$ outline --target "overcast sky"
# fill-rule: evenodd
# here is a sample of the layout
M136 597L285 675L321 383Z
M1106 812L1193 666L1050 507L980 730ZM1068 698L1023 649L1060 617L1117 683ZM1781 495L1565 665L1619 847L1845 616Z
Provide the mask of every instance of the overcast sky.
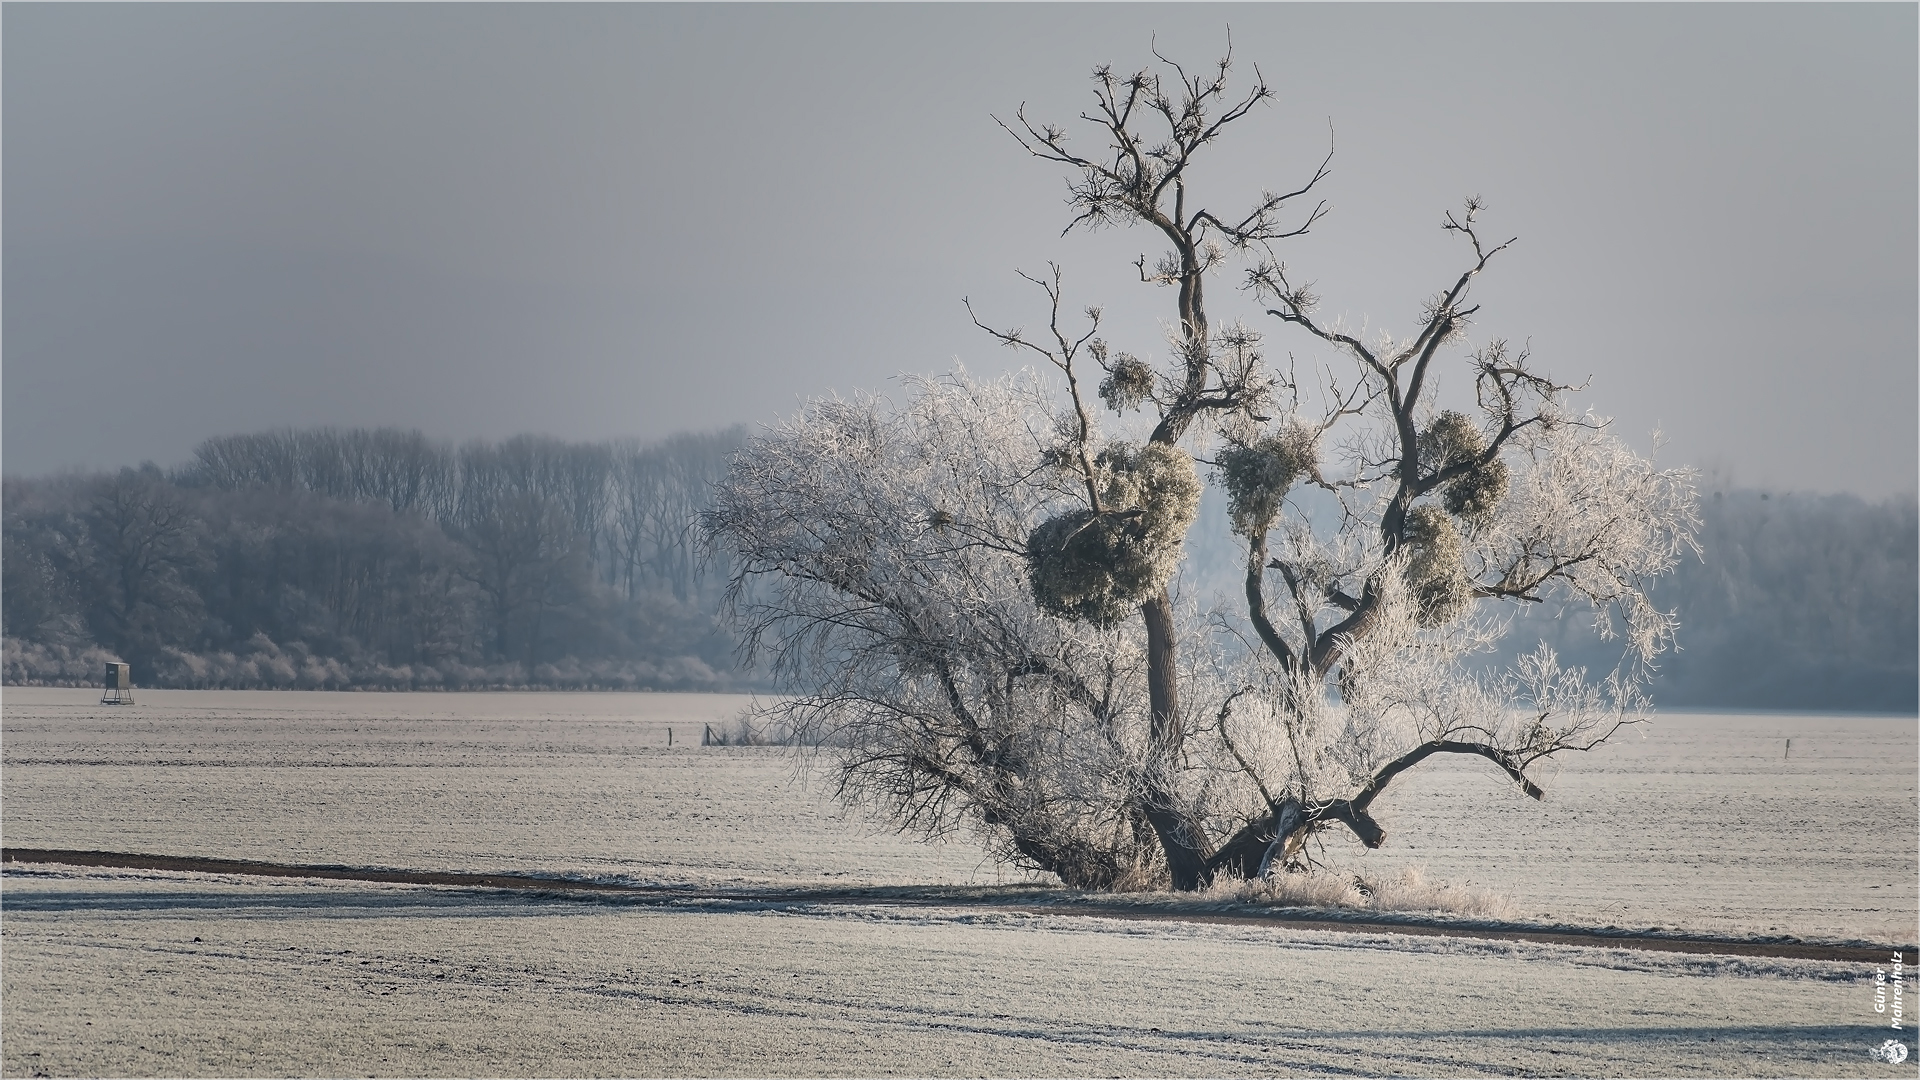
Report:
M10 475L186 458L204 437L290 425L396 425L455 440L537 432L575 439L665 434L780 417L809 395L886 388L898 372L1001 371L1018 363L968 323L962 296L993 322L1037 324L1037 295L1013 275L1060 262L1072 305L1104 304L1117 346L1160 356L1173 296L1138 281L1131 260L1160 249L1139 230L1067 235L1062 173L1021 153L989 114L1068 120L1091 102L1089 69L1151 64L1150 47L1200 66L1232 39L1240 74L1257 64L1277 94L1199 163L1197 195L1223 211L1306 179L1336 133L1327 217L1282 253L1352 325L1408 331L1423 301L1463 265L1437 223L1466 194L1485 196L1487 231L1521 238L1475 289L1484 311L1473 335L1529 340L1538 364L1569 381L1592 380L1586 402L1644 450L1655 427L1668 436L1662 460L1719 469L1744 485L1880 495L1916 489L1918 31L1915 5L1026 6L11 5L4 7L4 469ZM1221 279L1209 299L1214 316L1266 322L1270 353L1316 354Z

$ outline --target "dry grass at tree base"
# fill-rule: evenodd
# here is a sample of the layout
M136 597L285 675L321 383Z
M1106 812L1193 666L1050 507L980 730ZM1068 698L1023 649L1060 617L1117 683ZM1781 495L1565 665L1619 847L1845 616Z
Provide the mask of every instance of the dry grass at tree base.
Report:
M1218 879L1203 895L1207 898L1239 903L1291 907L1313 907L1362 911L1410 913L1439 913L1501 920L1515 915L1515 904L1507 895L1471 886L1428 880L1423 867L1403 867L1396 873L1368 876L1333 870L1275 873L1256 881Z
M716 746L789 747L829 745L821 742L810 742L789 727L774 720L757 718L749 712L744 712L728 722L704 724L701 738L701 746Z

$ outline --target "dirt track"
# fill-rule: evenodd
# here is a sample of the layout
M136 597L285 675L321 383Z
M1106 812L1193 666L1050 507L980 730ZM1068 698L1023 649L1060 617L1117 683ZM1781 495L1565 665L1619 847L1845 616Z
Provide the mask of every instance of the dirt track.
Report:
M0 848L0 862L358 881L449 887L521 890L552 894L587 894L653 904L718 902L774 906L824 904L905 907L967 907L998 911L1132 920L1257 925L1289 929L1442 936L1668 952L1878 963L1890 961L1894 946L1833 945L1786 940L1738 939L1399 919L1356 919L1338 915L1312 915L1290 908L1284 915L1245 905L1134 902L1013 888L726 889L678 888L514 874L413 871L59 849ZM1917 949L1903 945L1904 964L1915 964Z

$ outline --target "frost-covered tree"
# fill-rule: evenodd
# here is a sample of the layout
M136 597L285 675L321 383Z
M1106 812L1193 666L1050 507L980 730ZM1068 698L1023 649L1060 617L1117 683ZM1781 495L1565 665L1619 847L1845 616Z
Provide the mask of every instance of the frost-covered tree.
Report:
M1279 215L1327 174L1223 219L1189 193L1193 156L1270 94L1264 83L1228 98L1226 60L1201 79L1172 66L1123 78L1099 68L1091 121L1108 145L1103 155L1078 156L1061 129L1019 121L1013 135L1034 155L1073 168L1074 225L1150 224L1172 248L1143 279L1177 289L1172 361L1160 369L1101 340L1097 308L1082 333L1063 327L1061 272L1033 279L1051 303L1046 334L987 328L1002 344L1040 356L1064 379L1064 408L1037 382L980 384L960 376L915 384L915 397L897 409L879 398L823 402L741 451L705 523L735 558L736 605L751 647L767 649L797 696L773 707L788 723L842 746L842 792L936 832L971 819L1009 857L1089 887L1158 879L1182 889L1307 863L1307 839L1336 824L1376 847L1386 836L1371 806L1397 775L1439 752L1482 756L1539 798L1531 767L1562 751L1594 747L1644 709L1638 682L1674 630L1645 592L1692 541L1695 502L1687 474L1659 471L1565 401L1572 390L1533 370L1525 350L1468 341L1470 284L1508 244L1482 244L1476 201L1443 224L1473 251L1462 273L1426 304L1411 339L1361 338L1317 318L1315 300L1274 256L1274 245L1317 221L1318 205L1287 226ZM1603 633L1625 628L1623 663L1595 682L1540 649L1500 674L1476 673L1465 661L1499 637L1501 602L1585 604ZM1247 553L1244 610L1182 618L1170 587L1201 492L1194 454L1207 454ZM1202 300L1207 276L1237 253L1246 256L1248 291L1333 357L1310 384L1264 364L1259 335L1239 324L1212 328ZM1478 391L1470 411L1437 407L1435 360L1460 351ZM1095 367L1117 437L1105 436L1081 377Z
M1102 887L1151 876L1152 831L1144 819L1140 769L1149 745L1142 640L1096 619L1060 618L1035 603L1026 552L1036 526L1076 500L1073 478L1040 462L1055 441L1048 388L1033 379L983 384L958 376L912 383L913 398L898 409L881 398L820 401L739 451L706 516L706 527L735 555L734 594L749 647L770 651L775 669L798 694L768 706L773 718L808 738L839 746L841 795L934 834L964 823L984 825L999 855L1056 873L1073 884Z
M1143 812L1159 836L1175 887L1194 888L1208 876L1205 828L1172 786L1189 728L1179 698L1178 657L1172 599L1166 587L1191 518L1158 521L1148 505L1101 505L1097 462L1087 456L1092 430L1072 366L1079 346L1106 372L1100 395L1112 409L1151 408L1156 420L1139 449L1107 449L1101 456L1136 455L1155 464L1134 486L1149 495L1157 480L1185 489L1190 483L1179 444L1196 426L1257 416L1271 387L1243 329L1215 335L1204 302L1207 279L1236 252L1269 252L1272 244L1305 233L1324 212L1323 202L1290 218L1289 211L1324 179L1330 154L1303 184L1287 192L1266 191L1232 214L1208 206L1191 187L1193 164L1225 129L1273 95L1262 78L1242 95L1229 92L1230 54L1197 76L1160 57L1162 68L1122 76L1106 65L1094 71L1096 108L1082 115L1105 145L1084 155L1072 147L1066 129L1030 121L1023 106L1004 128L1033 157L1070 167L1069 204L1074 216L1066 229L1143 225L1158 233L1168 248L1150 270L1144 254L1136 263L1141 280L1176 290L1172 369L1159 372L1133 354L1110 351L1097 335L1099 312L1089 309L1092 328L1076 342L1061 331L1059 273L1046 285L1052 302L1051 341L980 325L1009 347L1037 351L1066 374L1077 415L1066 446L1055 452L1080 470L1087 485L1088 505L1044 526L1031 550L1037 595L1050 608L1050 583L1097 580L1106 536L1141 534L1113 552L1111 583L1101 595L1083 598L1108 619L1126 609L1138 610L1145 630L1148 693L1152 710L1152 747ZM1085 513L1084 529L1071 524Z

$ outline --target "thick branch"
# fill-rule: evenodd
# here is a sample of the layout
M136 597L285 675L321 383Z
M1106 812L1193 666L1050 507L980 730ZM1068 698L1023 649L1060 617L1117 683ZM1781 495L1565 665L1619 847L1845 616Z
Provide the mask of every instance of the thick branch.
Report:
M1458 753L1482 756L1500 766L1532 799L1543 800L1546 793L1525 776L1520 762L1510 753L1486 744L1439 739L1419 745L1383 767L1369 782L1366 789L1351 801L1355 809L1364 812L1374 798L1398 775L1436 753Z
M1267 540L1263 530L1250 539L1250 551L1245 575L1244 588L1250 619L1260 639L1286 670L1291 670L1296 662L1290 647L1278 633L1267 615L1263 587L1264 574L1267 552Z

